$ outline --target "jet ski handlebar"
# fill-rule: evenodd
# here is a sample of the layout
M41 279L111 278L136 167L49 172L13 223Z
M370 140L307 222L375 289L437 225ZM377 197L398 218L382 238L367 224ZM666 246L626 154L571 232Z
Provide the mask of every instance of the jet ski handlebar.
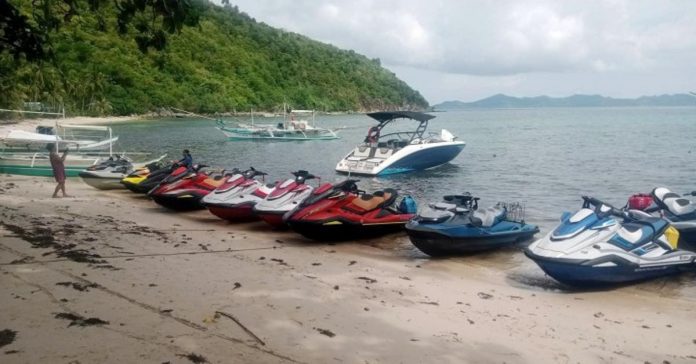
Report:
M622 209L618 209L611 205L595 198L587 196L582 196L584 201L583 206L585 208L590 208L590 206L594 206L595 214L602 216L612 215L625 218L629 217L626 211Z

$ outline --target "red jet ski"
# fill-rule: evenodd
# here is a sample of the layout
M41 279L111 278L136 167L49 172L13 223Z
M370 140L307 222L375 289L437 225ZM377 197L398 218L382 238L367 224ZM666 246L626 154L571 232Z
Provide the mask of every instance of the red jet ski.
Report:
M297 207L303 201L312 194L314 187L305 183L306 181L317 177L304 170L300 170L292 173L294 177L276 185L264 200L257 203L253 208L254 213L260 218L275 228L282 228L286 226L283 220L283 215Z
M308 238L321 241L336 241L377 236L402 230L407 222L416 215L410 213L406 213L396 206L398 194L395 189L387 189L369 194L357 188L356 180L348 180L335 184L326 184L316 189L310 197L298 207L284 216L285 221L292 229Z
M183 166L177 168L155 188L147 194L155 201L155 202L169 209L184 211L204 208L200 203L201 199L223 183L225 177L230 176L223 171L219 172L211 172L201 171L206 165L195 165L190 170Z
M275 186L267 185L255 178L259 176L265 176L266 173L255 170L253 167L248 170L231 176L220 186L211 193L204 197L201 202L211 213L223 219L230 221L251 221L260 219L254 214L253 208L257 203L265 199Z

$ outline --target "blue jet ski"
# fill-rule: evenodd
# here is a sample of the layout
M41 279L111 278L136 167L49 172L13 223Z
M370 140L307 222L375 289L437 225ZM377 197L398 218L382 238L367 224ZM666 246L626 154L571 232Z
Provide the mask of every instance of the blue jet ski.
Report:
M494 249L515 244L531 238L539 230L536 225L526 224L523 220L513 221L510 217L510 206L501 204L482 210L478 209L478 199L467 193L462 195L452 195L444 196L442 202L432 204L407 224L406 229L411 241L418 249L431 256L459 255ZM517 204L512 208L519 209Z
M606 203L590 197L583 196L584 201L583 208L573 214L564 212L559 226L544 237L533 243L525 250L525 254L536 263L544 272L558 281L572 286L596 286L635 282L678 273L695 267L696 253L678 248L679 233L668 220L650 215L644 211L617 209Z
M696 203L677 194L664 187L656 187L651 194L655 204L664 218L670 221L673 226L680 232L680 243L688 244L692 247L696 247ZM696 191L683 195L686 196L696 196Z

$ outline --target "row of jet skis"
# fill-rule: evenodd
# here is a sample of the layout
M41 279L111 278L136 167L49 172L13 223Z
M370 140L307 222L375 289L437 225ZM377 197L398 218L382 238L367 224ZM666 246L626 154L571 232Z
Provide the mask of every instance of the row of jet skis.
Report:
M297 171L287 180L270 184L264 182L265 173L256 169L225 171L209 171L203 164L188 168L174 164L166 166L154 164L119 176L119 183L134 192L148 194L156 203L173 210L207 209L217 217L233 222L263 220L275 229L289 228L310 239L321 241L338 241L373 237L404 230L417 248L431 256L463 255L514 245L531 239L539 230L537 226L525 223L521 205L500 203L488 208L479 208L479 199L468 193L444 196L442 201L430 204L418 213L416 203L409 195L401 196L394 188L370 193L359 189L356 179L347 179L338 183L309 184L317 177L306 171ZM583 196L582 208L574 213L564 212L557 227L524 249L526 256L534 261L546 274L563 283L574 286L592 286L635 282L696 269L696 203L661 186L648 194L638 194L630 197L626 206L618 208L592 197ZM93 167L105 171L121 167L112 161L110 165ZM696 196L696 191L687 195Z

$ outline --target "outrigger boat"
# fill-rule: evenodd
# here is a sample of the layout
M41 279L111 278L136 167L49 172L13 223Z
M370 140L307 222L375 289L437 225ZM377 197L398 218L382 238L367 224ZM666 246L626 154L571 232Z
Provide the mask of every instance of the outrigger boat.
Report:
M3 152L32 152L45 151L45 144L56 143L68 146L72 150L86 152L104 150L108 149L111 155L112 145L118 140L119 136L114 136L110 127L106 126L76 125L56 123L55 127L39 126L36 128L36 132L32 132L21 130L10 130L7 135L0 137L0 142Z
M370 128L364 142L356 147L337 164L336 171L341 173L374 176L401 173L432 168L446 163L452 160L462 151L466 143L462 141L457 141L455 136L443 128L440 134L430 133L426 135L428 121L436 116L423 113L410 111L395 111L393 112L378 112L366 114L379 122L376 126ZM382 135L381 130L396 120L401 118L414 120L419 123L415 131L409 132L395 132Z
M280 140L295 141L318 140L329 140L338 139L337 129L331 129L316 127L315 118L315 112L312 110L294 110L290 112L290 120L284 117L284 121L276 125L270 124L254 124L252 115L252 124L246 124L240 123L236 127L232 127L221 121L218 121L218 129L230 140ZM312 119L311 123L304 119L295 120L295 114L311 114Z

